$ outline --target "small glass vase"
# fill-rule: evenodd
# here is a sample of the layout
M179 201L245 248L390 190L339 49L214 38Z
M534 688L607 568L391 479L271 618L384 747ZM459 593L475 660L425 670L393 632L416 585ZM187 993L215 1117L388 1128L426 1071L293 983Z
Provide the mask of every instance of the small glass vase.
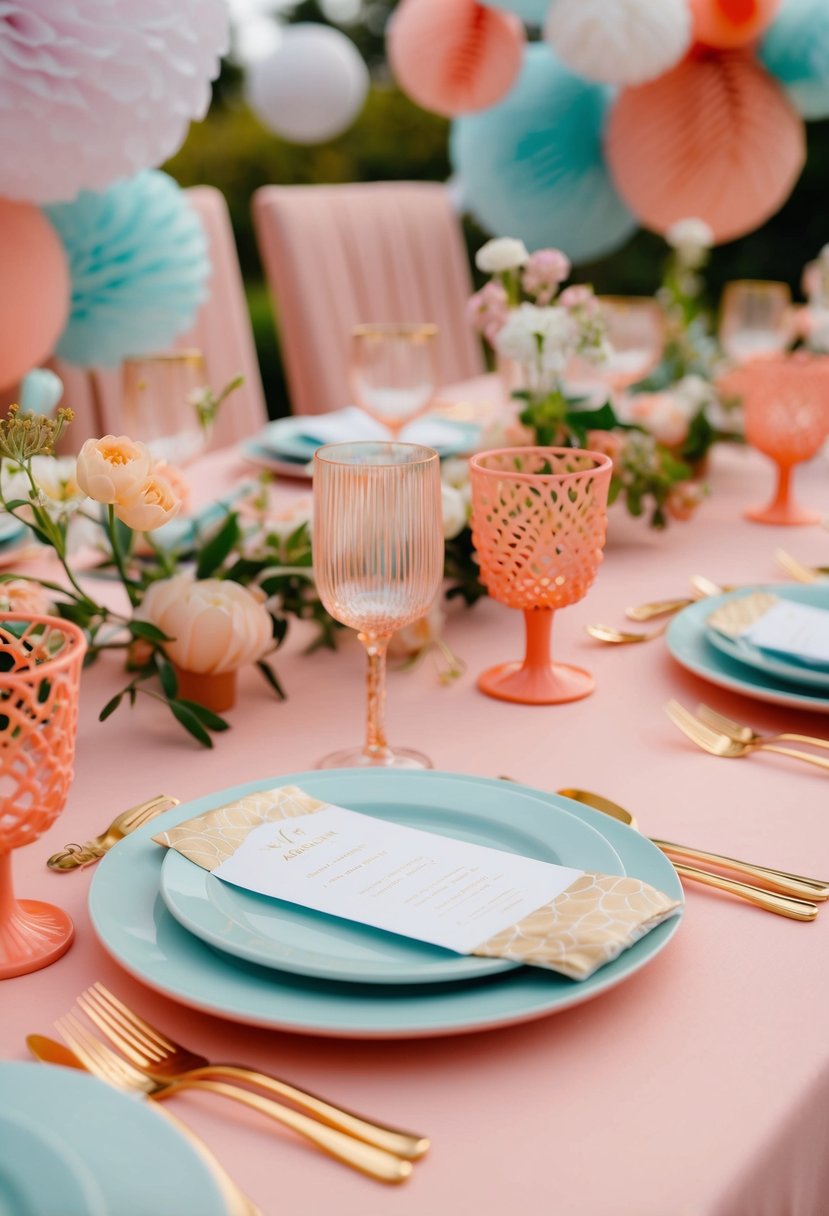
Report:
M190 349L174 352L125 360L123 367L123 412L125 427L130 436L147 444L155 456L178 465L185 465L202 453L209 442L209 432L201 424L196 408L189 399L193 393L206 388L207 374L202 351Z

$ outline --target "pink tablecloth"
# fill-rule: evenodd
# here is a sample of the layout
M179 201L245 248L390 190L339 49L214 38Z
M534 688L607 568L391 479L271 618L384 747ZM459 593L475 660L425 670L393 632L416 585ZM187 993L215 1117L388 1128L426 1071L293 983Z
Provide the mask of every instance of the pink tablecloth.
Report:
M151 701L98 724L97 713L122 679L115 663L102 662L85 676L76 778L66 812L47 836L15 857L19 894L60 901L76 919L77 942L65 958L47 970L3 984L0 993L0 1055L24 1059L26 1032L46 1032L84 987L99 978L147 1015L205 1053L282 1072L357 1109L431 1134L434 1150L407 1186L391 1193L263 1125L200 1096L174 1100L267 1216L329 1212L344 1216L524 1212L531 1216L820 1216L829 1211L829 909L812 925L796 924L693 886L682 931L653 965L601 999L558 1016L500 1032L410 1043L337 1042L252 1029L193 1013L147 991L110 961L92 935L85 904L91 871L60 877L47 872L43 862L56 847L99 831L115 811L165 789L185 800L234 783L304 768L336 746L354 742L361 717L363 658L356 644L305 658L295 633L277 663L290 700L278 705L255 672L245 673L231 731L210 754L195 747ZM742 522L739 510L769 490L771 469L751 453L722 453L713 466L711 495L693 521L656 535L614 509L605 564L587 601L562 613L555 632L557 652L594 670L599 690L586 701L562 707L528 708L497 703L475 692L474 676L485 665L521 652L521 617L489 601L452 617L447 638L468 663L467 676L441 688L429 663L389 678L390 737L426 750L439 768L492 776L504 773L547 789L578 785L605 793L635 811L645 831L797 871L829 876L829 777L771 755L730 763L696 752L661 711L666 699L705 700L762 728L829 732L829 718L779 710L714 689L680 670L660 643L616 650L600 648L582 632L587 621L618 623L626 604L682 593L694 572L730 582L778 577L772 550L782 543L805 560L829 562L829 533L819 528L773 530ZM798 477L803 498L829 511L829 468L822 458ZM237 457L227 454L205 460L200 477L215 491L242 471Z

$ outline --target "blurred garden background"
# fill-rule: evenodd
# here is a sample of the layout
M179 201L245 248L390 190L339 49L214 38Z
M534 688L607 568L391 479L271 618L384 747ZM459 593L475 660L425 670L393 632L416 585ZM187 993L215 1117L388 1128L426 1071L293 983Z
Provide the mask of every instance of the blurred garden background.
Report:
M193 125L181 151L164 167L183 186L210 184L223 190L231 212L270 414L275 417L289 412L274 319L257 252L250 211L251 194L264 184L302 184L381 180L447 180L451 173L448 155L448 121L420 109L395 86L385 61L384 32L397 0L302 0L294 5L263 0L233 0L234 42L215 87L211 109L203 123ZM335 140L315 147L285 143L266 129L249 109L244 96L244 62L267 34L274 18L280 22L320 22L334 25L351 38L370 67L372 86L365 108L352 128ZM807 123L808 162L793 195L773 219L753 234L715 249L707 277L710 304L715 305L724 282L736 278L768 278L788 281L799 299L801 269L827 241L827 187L829 183L829 120ZM573 280L592 282L601 293L652 294L658 285L667 247L659 237L640 230L623 248L602 261L577 266ZM471 255L486 236L467 215L463 220Z

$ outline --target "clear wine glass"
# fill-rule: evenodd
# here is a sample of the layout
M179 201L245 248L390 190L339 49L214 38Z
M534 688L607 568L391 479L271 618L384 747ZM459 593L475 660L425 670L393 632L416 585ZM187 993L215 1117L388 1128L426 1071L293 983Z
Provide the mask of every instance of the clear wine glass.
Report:
M790 289L785 282L754 280L735 280L727 284L723 292L719 330L720 343L729 359L736 364L741 364L753 358L778 354L785 350L792 340L792 310Z
M438 385L437 326L429 323L397 324L399 323L359 325L352 332L349 376L352 395L357 405L387 428L393 440L398 439L404 427L427 410L433 399Z
M649 374L658 364L663 352L667 335L665 316L661 306L653 298L632 296L601 296L598 300L609 348L606 358L592 363L578 356L568 369L567 378L575 391L582 385L591 388L598 384L604 385L614 397Z
M202 452L209 438L201 425L195 408L189 400L192 393L205 387L208 382L204 358L200 350L190 349L124 360L123 369L123 410L125 426L131 437L146 443L156 456L176 464L186 464Z
M355 442L323 446L315 453L313 555L315 582L323 605L332 617L357 631L368 655L366 741L363 747L339 751L325 757L317 767L381 767L430 768L432 763L420 752L388 746L384 725L386 648L393 633L425 615L438 593L443 573L444 552L439 457L430 447L392 442Z

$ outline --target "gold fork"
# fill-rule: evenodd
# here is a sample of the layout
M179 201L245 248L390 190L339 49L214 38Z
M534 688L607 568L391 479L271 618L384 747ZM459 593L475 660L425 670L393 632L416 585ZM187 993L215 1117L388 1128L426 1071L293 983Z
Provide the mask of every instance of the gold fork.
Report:
M112 847L126 836L163 811L179 805L179 799L166 795L159 795L123 812L116 817L105 832L82 845L68 844L64 849L50 857L46 863L49 868L58 872L66 872L95 863Z
M167 1081L157 1080L140 1071L86 1030L78 1019L71 1014L55 1021L55 1027L63 1040L91 1071L119 1088L162 1099L188 1088L214 1093L252 1108L289 1128L335 1159L379 1181L395 1184L403 1182L410 1176L413 1167L410 1162L384 1150L357 1140L336 1129L318 1122L306 1115L242 1088L218 1081L185 1077Z
M829 575L829 568L820 566L812 567L807 566L792 555L781 549L776 549L774 555L777 562L788 575L796 581L806 584L812 584Z
M753 746L758 746L769 742L786 741L804 743L819 748L829 750L829 740L811 736L788 732L760 734L748 726L735 721L701 702L696 709L696 715L702 722L740 742Z
M251 1084L264 1092L290 1101L322 1122L360 1140L406 1159L415 1160L424 1156L430 1146L427 1138L372 1122L352 1112L333 1105L282 1080L243 1066L213 1062L171 1039L131 1010L102 984L97 982L78 998L78 1003L89 1018L104 1034L136 1067L156 1080L171 1081L186 1077L197 1079L224 1078Z
M769 751L808 763L825 771L829 771L829 760L821 758L799 750L781 747L771 743L747 744L734 739L724 733L715 730L698 719L691 712L674 700L670 700L665 708L668 715L674 723L689 739L707 753L725 758L737 758L750 755L759 750Z

